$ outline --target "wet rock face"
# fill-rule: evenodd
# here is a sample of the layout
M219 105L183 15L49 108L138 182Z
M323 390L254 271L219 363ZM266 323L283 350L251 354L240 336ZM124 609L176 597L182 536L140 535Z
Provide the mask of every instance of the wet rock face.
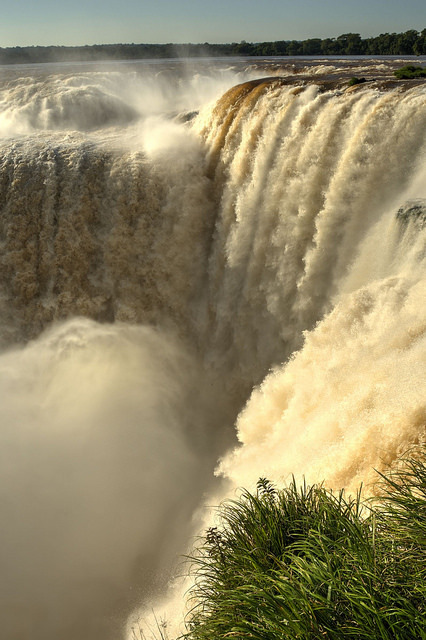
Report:
M402 223L406 225L411 221L415 222L418 225L422 228L426 225L426 199L419 198L407 201L402 207L400 207L396 215L397 219Z

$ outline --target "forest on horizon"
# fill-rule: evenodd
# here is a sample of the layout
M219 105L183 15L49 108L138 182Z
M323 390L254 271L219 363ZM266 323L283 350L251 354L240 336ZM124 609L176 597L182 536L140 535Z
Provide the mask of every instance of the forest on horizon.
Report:
M288 40L252 43L244 41L227 44L212 44L208 43L198 44L109 44L74 46L33 46L0 48L0 64L6 64L87 61L92 62L104 60L132 60L154 58L239 56L271 56L362 55L426 55L426 29L419 31L412 29L401 33L385 33L375 37L363 38L357 33L347 33L334 38L312 38L300 41Z

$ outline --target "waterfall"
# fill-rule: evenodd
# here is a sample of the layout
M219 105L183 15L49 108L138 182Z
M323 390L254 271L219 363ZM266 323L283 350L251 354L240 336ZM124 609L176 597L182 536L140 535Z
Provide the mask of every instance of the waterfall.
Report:
M260 79L258 70L189 73L86 70L77 68L54 72L27 69L9 73L0 86L0 211L0 500L2 513L0 610L5 637L26 640L118 640L128 613L160 597L192 535L202 526L206 506L244 486L251 489L260 475L283 485L291 475L354 491L362 481L372 490L375 475L411 446L423 440L426 421L424 362L426 354L425 272L426 268L425 84L383 88L369 83L349 89L337 82L299 82L275 76Z

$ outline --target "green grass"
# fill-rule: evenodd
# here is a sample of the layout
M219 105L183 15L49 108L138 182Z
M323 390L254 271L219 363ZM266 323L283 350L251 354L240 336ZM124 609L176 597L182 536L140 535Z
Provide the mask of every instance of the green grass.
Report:
M356 77L352 77L348 82L348 86L352 86L366 82L366 80L364 77L360 78Z
M422 77L426 77L426 69L419 66L413 65L407 65L401 68L394 71L394 75L399 79L413 79Z
M187 632L181 637L187 640L219 640L223 639L278 640L342 639L425 640L426 636L425 619L426 476L425 459L410 458L398 471L381 478L382 495L379 501L363 504L360 493L354 498L346 498L343 492L335 495L318 485L298 487L294 481L285 490L278 490L266 479L259 480L256 494L243 491L239 499L226 503L219 508L220 525L207 531L191 557L194 585L189 595L191 609L187 619Z

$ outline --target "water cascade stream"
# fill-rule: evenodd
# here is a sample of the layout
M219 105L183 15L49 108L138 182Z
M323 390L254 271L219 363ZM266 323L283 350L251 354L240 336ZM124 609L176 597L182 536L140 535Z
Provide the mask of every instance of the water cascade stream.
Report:
M293 474L338 488L373 482L374 474L423 437L426 418L424 363L426 359L426 139L425 84L382 87L370 83L350 89L337 82L321 82L312 66L312 79L299 82L275 76L259 79L259 69L187 70L181 77L166 67L137 73L136 69L24 68L4 73L0 89L0 346L0 568L0 611L3 637L9 640L118 640L130 611L161 596L176 560L200 525L200 506L243 486L251 489L260 475L282 484Z

